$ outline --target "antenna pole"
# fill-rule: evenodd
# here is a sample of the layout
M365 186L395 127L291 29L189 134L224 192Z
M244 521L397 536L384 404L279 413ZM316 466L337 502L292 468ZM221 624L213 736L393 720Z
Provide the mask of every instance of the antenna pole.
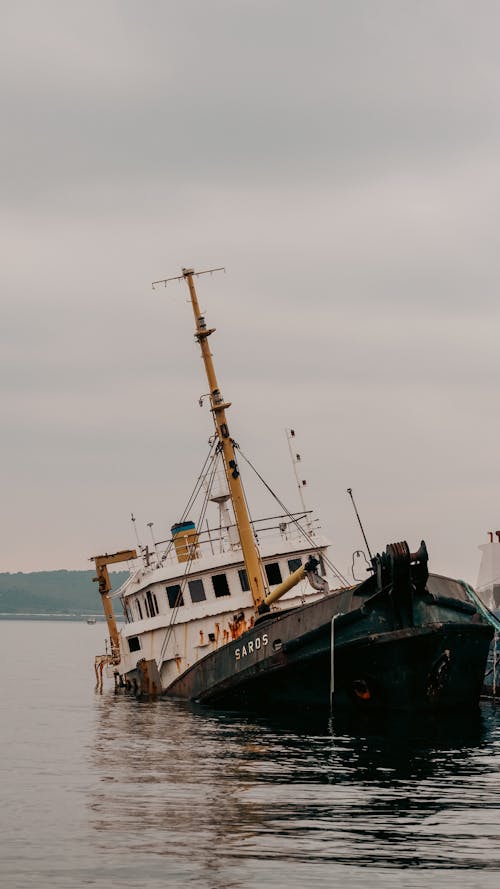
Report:
M139 551L142 551L142 547L139 538L136 525L136 519L133 513L131 513L131 520L133 527L138 547Z
M301 506L304 513L307 513L306 505L303 494L303 487L305 484L305 480L301 483L297 469L297 465L301 460L300 454L294 452L292 445L292 441L295 437L295 433L294 429L287 429L285 430L294 473L299 495ZM311 521L309 515L307 515L306 523L310 534L314 534Z
M153 528L153 522L148 522L147 525L150 529L150 532L154 549L156 557L157 565L160 565L160 560L159 556L156 542L154 537Z
M358 511L356 506L351 488L347 488L347 492L351 499L353 506L363 537L369 556L370 560L372 559L372 555L370 549L365 533Z
M226 414L231 403L224 400L221 393L214 368L213 359L207 339L216 329L208 328L200 309L193 278L201 274L210 273L221 269L210 269L205 272L196 272L192 269L183 269L183 275L178 277L185 280L188 286L196 325L195 337L200 347L207 377L211 407L217 434L220 443L228 485L234 512L249 584L256 612L267 594L264 582L261 561L250 522L236 457L234 442L230 435ZM166 279L154 284L165 283L173 279Z

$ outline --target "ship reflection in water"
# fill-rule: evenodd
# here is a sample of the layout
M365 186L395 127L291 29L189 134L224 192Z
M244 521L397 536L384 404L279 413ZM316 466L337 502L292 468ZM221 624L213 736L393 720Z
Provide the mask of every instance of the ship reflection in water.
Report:
M258 716L212 711L173 701L142 702L109 694L95 700L100 710L92 759L98 781L90 798L90 819L97 851L111 847L133 865L128 877L144 868L150 885L176 885L184 881L205 887L315 886L420 885L496 885L500 863L498 828L500 723L498 707L489 705L469 716L413 720L406 715L362 723L318 716Z

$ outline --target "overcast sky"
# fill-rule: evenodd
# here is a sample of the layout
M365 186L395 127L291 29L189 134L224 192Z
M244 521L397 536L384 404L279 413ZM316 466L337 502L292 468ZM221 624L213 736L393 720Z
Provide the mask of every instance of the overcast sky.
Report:
M309 504L316 508L332 544L332 559L346 573L361 541L345 490L353 487L372 550L405 538L413 549L425 537L434 570L476 581L480 544L500 525L498 384L500 260L500 8L497 2L357 0L244 0L1 2L0 62L2 204L1 327L2 394L0 571L85 568L89 555L134 545L129 516L133 509L144 541L146 523L153 520L156 536L164 538L182 511L206 452L212 419L196 402L206 387L183 285L152 292L151 281L193 267L225 266L228 274L198 279L200 301L217 333L211 341L223 394L232 401L230 431L291 509L299 508L284 430L296 428ZM249 500L256 512L269 509L246 475Z

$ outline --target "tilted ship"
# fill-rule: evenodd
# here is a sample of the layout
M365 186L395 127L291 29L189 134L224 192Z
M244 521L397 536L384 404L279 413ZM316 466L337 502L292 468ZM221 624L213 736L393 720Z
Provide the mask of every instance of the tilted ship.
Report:
M170 538L137 551L133 549L93 557L109 634L109 650L95 660L96 677L101 686L103 667L114 676L115 685L139 695L165 695L223 707L316 706L357 708L362 710L397 709L443 710L478 705L487 656L493 630L476 608L469 586L464 582L428 572L428 556L424 541L413 554L405 541L391 544L371 559L370 576L362 583L348 584L329 561L328 546L310 512L289 513L251 522L240 474L241 450L229 431L227 412L230 405L221 394L209 345L214 329L208 327L200 309L193 278L202 273L185 268L177 280L187 283L195 320L195 337L200 347L208 382L210 407L215 427L207 457L183 516L173 525ZM118 591L112 593L108 565L129 561L131 574ZM218 520L211 528L206 516L209 503L218 510ZM119 631L113 605L120 602L125 620ZM202 502L196 524L191 514L198 493Z

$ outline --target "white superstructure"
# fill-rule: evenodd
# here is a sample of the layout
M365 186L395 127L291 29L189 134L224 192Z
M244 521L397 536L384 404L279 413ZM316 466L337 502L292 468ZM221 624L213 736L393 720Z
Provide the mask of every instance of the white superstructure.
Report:
M111 594L111 599L121 601L125 620L120 632L120 665L109 669L123 677L136 669L137 663L143 659L155 662L163 691L182 673L207 653L238 637L254 624L255 614L241 548L233 544L228 534L222 552L216 552L212 532L205 532L205 541L197 540L196 558L179 563L174 545L170 547L167 555L155 559L147 566L141 559L133 563L131 575L119 590ZM290 529L290 517L280 516L276 526L276 535L268 537L259 547L270 593L313 555L320 556L321 589L314 589L306 577L271 606L275 611L290 608L319 597L331 587L334 581L325 561L328 541L315 532L309 543L298 531Z
M500 610L500 531L493 532L488 532L489 541L485 544L480 545L479 548L482 554L476 589L482 600L490 610L495 611Z

